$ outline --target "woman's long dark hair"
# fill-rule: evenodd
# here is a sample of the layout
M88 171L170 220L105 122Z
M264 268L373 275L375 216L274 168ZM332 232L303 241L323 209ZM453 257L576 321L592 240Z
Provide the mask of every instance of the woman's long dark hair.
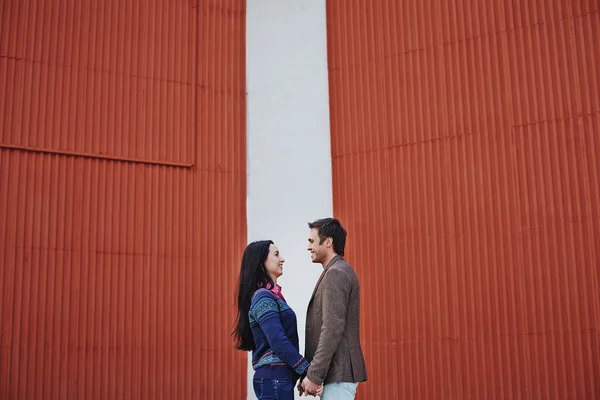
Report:
M251 351L255 349L255 342L250 328L249 317L249 311L253 294L260 287L265 287L269 284L273 285L274 283L267 271L264 264L269 254L269 249L273 241L269 240L252 242L247 246L243 254L241 264L237 293L237 316L233 333L236 344L236 348L240 350Z

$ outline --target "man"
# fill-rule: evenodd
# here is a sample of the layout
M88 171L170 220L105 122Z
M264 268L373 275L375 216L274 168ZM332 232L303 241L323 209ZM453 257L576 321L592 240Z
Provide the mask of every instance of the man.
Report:
M321 384L325 384L321 400L334 399L354 399L358 383L367 380L365 363L360 343L359 327L360 301L360 289L358 279L353 269L343 258L346 239L346 231L337 219L325 218L308 224L310 229L308 249L313 263L320 263L324 269L314 289L307 311L305 358L311 363L306 376L298 385L299 392L314 395Z

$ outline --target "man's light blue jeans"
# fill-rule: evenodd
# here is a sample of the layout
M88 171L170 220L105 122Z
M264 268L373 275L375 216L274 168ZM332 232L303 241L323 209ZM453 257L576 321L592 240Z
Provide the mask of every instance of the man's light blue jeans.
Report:
M354 400L355 398L358 383L342 382L336 382L328 384L324 385L323 393L320 399L323 400Z

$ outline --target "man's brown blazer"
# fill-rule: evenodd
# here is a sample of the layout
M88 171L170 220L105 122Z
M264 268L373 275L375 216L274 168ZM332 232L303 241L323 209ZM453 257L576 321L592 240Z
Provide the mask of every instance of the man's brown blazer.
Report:
M328 264L321 275L316 285L307 309L305 358L311 363L307 375L308 379L317 384L337 382L359 382L367 380L365 363L360 342L359 324L360 316L360 288L358 279L352 267L340 256L336 256Z

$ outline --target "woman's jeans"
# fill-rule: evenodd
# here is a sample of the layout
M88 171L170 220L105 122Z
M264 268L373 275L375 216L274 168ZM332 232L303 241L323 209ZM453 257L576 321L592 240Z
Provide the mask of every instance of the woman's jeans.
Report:
M253 386L256 397L260 400L294 400L294 384L296 383L289 378L253 378Z

